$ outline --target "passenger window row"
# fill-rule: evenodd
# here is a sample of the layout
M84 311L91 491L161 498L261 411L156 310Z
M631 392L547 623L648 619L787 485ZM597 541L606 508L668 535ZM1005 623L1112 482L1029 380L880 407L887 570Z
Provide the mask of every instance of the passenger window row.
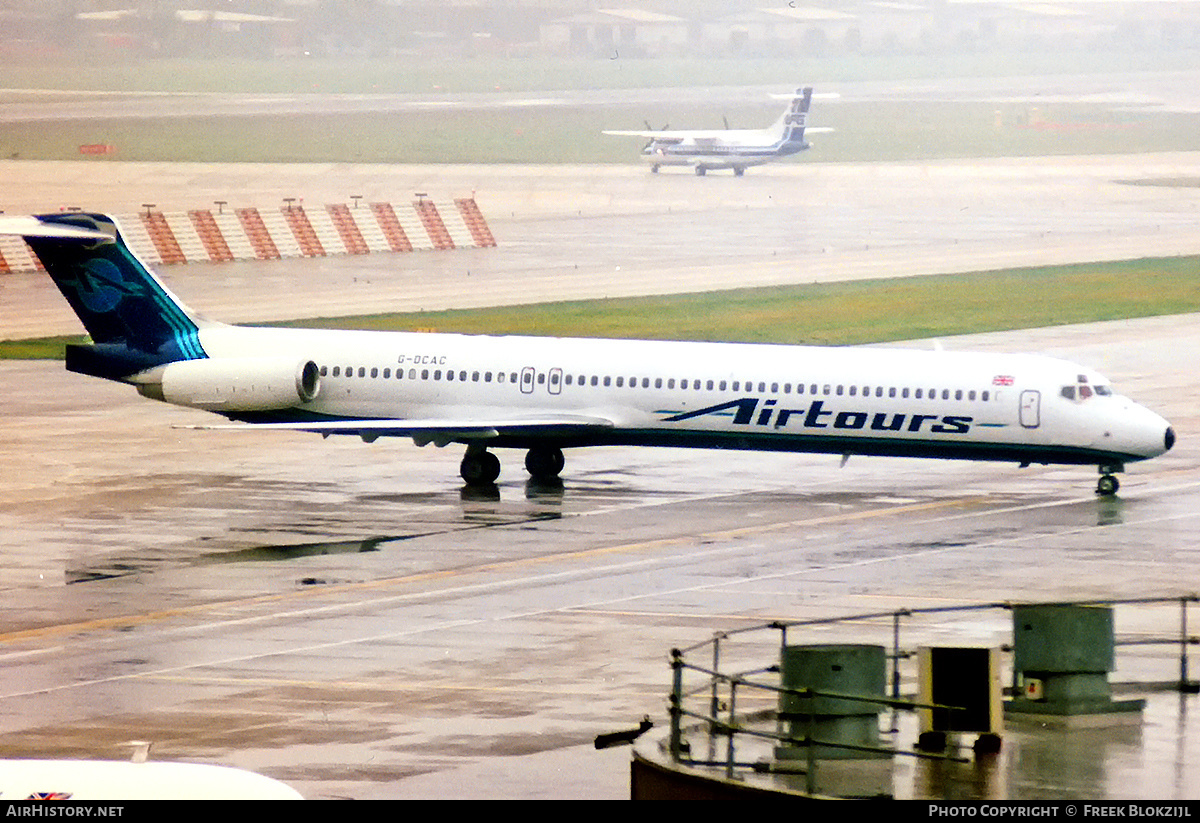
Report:
M868 386L836 384L809 384L784 382L709 380L689 378L659 378L568 374L563 379L564 385L584 387L651 388L673 390L755 392L778 394L833 396L944 400L987 402L993 398L990 390L978 390ZM435 369L397 368L394 372L394 379L497 383L518 383L519 373ZM321 366L321 376L393 379L393 370L387 367ZM537 374L538 385L544 385L546 378L544 371ZM551 383L557 384L559 375L556 371L551 373Z
M519 380L517 373L466 371L418 369L411 368L406 371L398 367L394 372L394 379L450 381L495 382L501 383L510 382L515 383ZM393 372L391 368L340 366L320 366L320 376L371 378L393 379Z

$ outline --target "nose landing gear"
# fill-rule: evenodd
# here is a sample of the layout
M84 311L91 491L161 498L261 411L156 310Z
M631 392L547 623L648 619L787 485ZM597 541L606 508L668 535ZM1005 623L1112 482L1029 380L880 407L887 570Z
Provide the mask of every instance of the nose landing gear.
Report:
M1118 464L1106 465L1102 464L1097 467L1101 475L1097 483L1096 494L1107 497L1115 495L1120 486L1119 482L1114 473L1124 470L1124 466Z

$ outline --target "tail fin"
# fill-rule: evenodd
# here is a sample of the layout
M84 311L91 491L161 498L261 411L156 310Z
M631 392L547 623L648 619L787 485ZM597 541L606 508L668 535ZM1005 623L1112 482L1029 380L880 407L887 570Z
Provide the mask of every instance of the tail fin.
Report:
M804 138L807 121L807 114L810 107L813 91L812 87L805 87L797 90L787 109L781 117L779 123L783 128L783 143L798 144L807 148Z
M83 324L95 345L68 353L68 369L115 379L167 362L206 358L198 337L203 321L185 307L148 269L125 243L115 218L102 214L64 213L25 218L2 219L0 233L21 234Z

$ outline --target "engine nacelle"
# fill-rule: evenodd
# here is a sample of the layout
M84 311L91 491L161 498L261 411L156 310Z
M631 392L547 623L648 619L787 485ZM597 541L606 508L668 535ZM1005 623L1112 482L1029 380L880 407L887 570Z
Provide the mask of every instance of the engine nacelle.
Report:
M313 361L266 357L245 357L190 360L171 363L162 368L158 382L139 383L138 391L145 396L174 404L216 411L259 411L291 408L314 400L320 392L320 371Z

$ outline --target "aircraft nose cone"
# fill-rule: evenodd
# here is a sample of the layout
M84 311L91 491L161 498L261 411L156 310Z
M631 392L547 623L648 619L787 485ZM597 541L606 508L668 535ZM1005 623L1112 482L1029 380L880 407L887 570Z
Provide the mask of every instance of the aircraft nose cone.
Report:
M1176 437L1173 427L1167 426L1164 437L1164 442L1165 450L1169 451L1175 443Z

